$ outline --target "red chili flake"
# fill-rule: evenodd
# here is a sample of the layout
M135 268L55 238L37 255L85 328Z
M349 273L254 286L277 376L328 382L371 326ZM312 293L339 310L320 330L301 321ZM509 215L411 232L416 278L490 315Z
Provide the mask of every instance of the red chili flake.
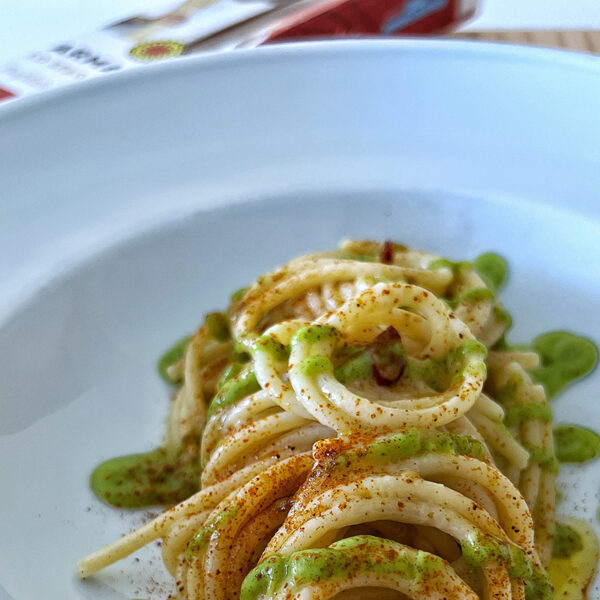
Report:
M375 343L370 352L373 366L373 373L378 384L384 386L390 386L399 380L405 370L406 362L404 358L393 352L390 344L401 339L395 328L390 326L376 338Z
M380 262L384 264L393 264L394 256L394 249L393 244L390 240L386 240L383 245L383 247L380 256Z
M149 56L161 56L165 55L169 53L170 49L167 45L161 44L157 44L146 49L146 54Z

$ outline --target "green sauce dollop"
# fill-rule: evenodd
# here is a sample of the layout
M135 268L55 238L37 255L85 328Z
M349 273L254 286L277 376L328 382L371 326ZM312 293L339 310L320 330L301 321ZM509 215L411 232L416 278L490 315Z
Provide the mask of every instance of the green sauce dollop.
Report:
M216 385L216 391L217 393L232 379L241 373L244 368L244 364L237 362L232 362L224 371Z
M556 522L555 527L555 533L552 554L553 558L568 558L575 552L580 551L583 547L583 543L580 534L572 528L566 525Z
M505 425L509 427L517 425L521 425L530 420L537 420L546 423L552 422L552 409L546 404L541 404L534 402L524 402L520 404L514 404L506 408L504 420Z
M462 261L455 262L444 258L433 260L428 266L429 269L435 270L441 268L449 268L455 276L463 270L474 269L480 275L487 287L487 292L481 292L481 290L469 290L451 302L455 305L462 301L474 303L484 299L493 298L505 281L507 276L507 265L505 260L497 254L491 253L484 253L475 259L473 263Z
M373 372L373 366L371 357L368 351L364 351L357 356L352 358L336 369L334 373L337 380L345 384L360 380L365 380L371 377Z
M206 315L205 322L207 329L212 338L213 338L220 342L224 342L230 339L231 336L229 320L225 314L218 312L214 312Z
M211 402L208 408L208 417L212 416L217 411L232 405L244 398L262 389L256 378L254 371L249 367L246 367L232 378L228 379L219 390Z
M513 324L513 320L511 314L502 306L496 304L493 308L494 317L497 321L505 326L506 330L510 329ZM506 343L505 339L503 343Z
M236 516L239 511L239 506L235 505L220 513L214 518L199 529L196 532L188 544L185 555L186 560L189 561L195 553L201 550L206 546L212 535L215 531L236 517Z
M475 304L487 300L492 300L495 298L495 294L491 289L484 287L479 287L466 290L453 299L445 300L449 307L453 309L457 307L460 303L464 302L468 304Z
M231 303L235 303L241 300L246 294L249 288L245 287L239 289L232 293L231 298L230 296Z
M170 452L164 448L160 448L143 454L135 454L114 458L101 463L91 474L90 485L95 494L103 501L117 507L128 508L138 508L156 505L172 505L189 497L199 489L200 467L196 452Z
M559 469L559 465L554 453L551 452L540 446L530 444L526 444L524 447L529 453L531 461L537 463L541 469L545 470L551 473L558 473Z
M253 350L263 351L267 353L276 361L287 361L290 349L277 340L274 336L265 334L257 338L251 343Z
M497 254L491 253L484 253L475 259L474 266L476 271L492 291L497 292L505 282L507 275L507 265L505 260Z
M554 428L555 453L559 461L565 463L577 463L595 459L600 453L600 436L592 430L578 426L572 425L560 425Z
M473 265L470 262L464 261L455 262L445 258L440 258L434 260L430 262L427 268L432 270L436 270L442 268L447 268L451 270L455 274L459 273L462 269L471 269Z
M356 461L365 460L397 460L424 455L430 453L468 456L480 460L485 460L487 453L486 449L482 443L475 439L464 435L438 432L422 432L417 429L410 429L405 432L379 437L364 447L353 448L346 451L334 459L334 467L345 467Z
M536 567L532 564L523 550L514 544L501 541L489 534L479 534L475 538L462 541L461 548L464 560L470 566L476 568L495 562L508 566L510 578L523 578L525 583L525 594L527 600L551 600L555 597L551 581L545 571Z
M296 342L299 343L317 343L321 341L332 339L337 339L341 336L339 332L335 327L328 325L315 324L303 328L297 331L292 340L292 343Z
M175 383L168 375L167 370L170 366L180 360L185 354L190 338L188 335L178 341L161 356L158 362L157 368L160 375L164 380L170 383Z
M533 576L525 580L525 592L526 600L554 600L554 588L546 572L541 569L533 567Z
M333 372L333 366L331 361L328 357L320 355L313 355L302 360L298 367L304 376L311 377L324 372Z
M430 358L422 360L408 358L408 374L415 379L423 381L430 387L436 391L441 392L454 383L465 374L465 364L466 358L474 354L480 354L483 361L487 355L487 350L485 346L476 340L466 340L459 346L449 351L445 358L439 359ZM485 364L481 362L480 367L485 369Z
M488 534L481 534L473 539L468 539L461 542L461 547L463 558L468 565L474 567L480 567L493 562L504 564L511 564L512 555L508 544L500 541Z
M572 382L586 375L592 371L598 360L598 351L592 342L584 338L576 336L567 332L556 331L541 335L533 341L532 347L540 356L542 365L530 372L536 382L543 384L549 397L554 397Z

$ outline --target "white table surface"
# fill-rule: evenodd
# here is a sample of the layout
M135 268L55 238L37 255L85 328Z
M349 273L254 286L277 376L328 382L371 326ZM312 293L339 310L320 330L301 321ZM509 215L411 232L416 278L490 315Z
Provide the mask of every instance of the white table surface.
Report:
M180 3L172 0L102 0L98 2L87 2L80 0L0 0L0 62L21 56L32 50L44 49L53 43L82 35L100 28L104 25L130 14L153 10ZM484 29L507 28L517 29L536 28L582 28L591 29L600 28L600 0L505 0L485 0L479 17L467 25L467 29Z

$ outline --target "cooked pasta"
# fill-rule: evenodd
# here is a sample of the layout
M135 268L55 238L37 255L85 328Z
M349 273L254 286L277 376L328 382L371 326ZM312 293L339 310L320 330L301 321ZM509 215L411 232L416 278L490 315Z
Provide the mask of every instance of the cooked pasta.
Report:
M226 313L211 313L197 332L177 345L161 361L161 373L177 387L170 411L164 445L158 452L111 460L97 468L91 481L101 498L118 505L175 504L156 519L78 562L79 576L86 577L161 537L163 561L175 582L172 598L195 600L309 600L373 598L543 600L553 598L553 586L547 572L555 547L555 479L559 466L553 446L552 414L542 382L549 373L534 350L508 347L504 338L512 320L496 297L506 275L505 263L497 255L484 254L472 263L454 262L392 243L344 241L338 251L305 256L263 276L233 297ZM594 570L588 552L581 576L568 588L580 597ZM562 371L567 380L586 374L594 360L585 369ZM572 522L567 532L583 531Z

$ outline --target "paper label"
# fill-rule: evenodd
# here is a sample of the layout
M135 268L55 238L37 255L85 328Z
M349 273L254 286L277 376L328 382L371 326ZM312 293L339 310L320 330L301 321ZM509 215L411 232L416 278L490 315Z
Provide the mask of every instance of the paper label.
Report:
M473 14L477 0L188 0L182 4L169 3L168 11L152 15L134 16L80 39L59 43L44 51L38 51L0 67L0 103L56 87L147 64L209 49L230 49L241 46L250 47L263 43L310 37L338 37L357 34L374 35L422 34L448 29Z

